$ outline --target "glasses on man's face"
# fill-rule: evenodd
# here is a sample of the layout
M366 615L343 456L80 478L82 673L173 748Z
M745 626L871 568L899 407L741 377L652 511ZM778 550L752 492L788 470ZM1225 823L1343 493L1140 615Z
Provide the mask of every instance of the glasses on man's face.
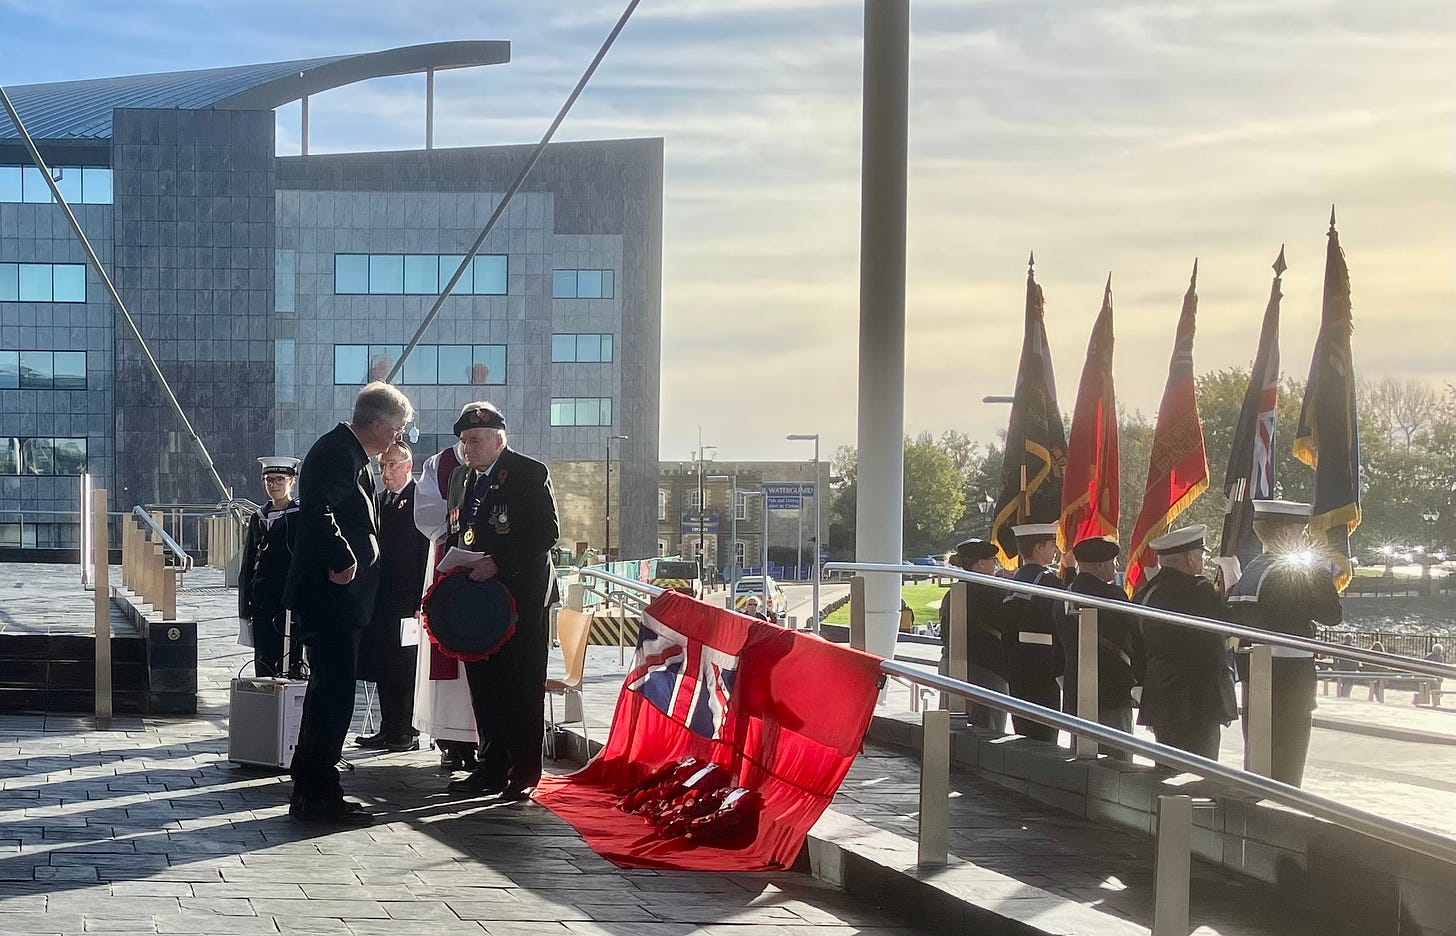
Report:
M396 444L406 442L413 444L418 442L419 436L419 430L417 425L412 424L394 429L394 441Z
M393 470L405 467L409 462L402 460L394 460L386 462L381 462L381 469L389 470Z
M264 480L265 484L270 486L275 485L287 485L289 479L285 476L280 476L274 475L265 477Z

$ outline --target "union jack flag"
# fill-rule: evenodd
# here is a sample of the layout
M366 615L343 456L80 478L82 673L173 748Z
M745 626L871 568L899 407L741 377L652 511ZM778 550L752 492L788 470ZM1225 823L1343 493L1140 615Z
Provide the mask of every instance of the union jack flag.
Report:
M669 627L650 615L643 616L633 668L626 678L626 688L637 692L665 715L703 737L716 740L722 735L739 663L738 656L708 646Z

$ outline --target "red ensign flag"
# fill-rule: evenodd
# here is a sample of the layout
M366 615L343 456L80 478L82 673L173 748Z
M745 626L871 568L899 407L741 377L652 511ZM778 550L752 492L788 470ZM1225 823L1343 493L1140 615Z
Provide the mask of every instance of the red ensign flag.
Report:
M1113 334L1113 309L1109 275L1102 306L1090 338L1072 421L1063 486L1058 545L1065 552L1084 538L1106 536L1116 540L1118 533L1120 480L1117 411L1112 370Z

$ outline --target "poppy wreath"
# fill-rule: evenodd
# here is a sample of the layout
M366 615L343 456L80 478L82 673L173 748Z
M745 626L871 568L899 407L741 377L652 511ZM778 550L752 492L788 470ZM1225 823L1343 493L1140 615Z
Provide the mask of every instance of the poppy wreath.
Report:
M470 568L461 567L437 579L423 598L420 622L431 640L444 655L468 663L487 659L496 654L515 635L518 618L516 603L509 591L497 578L478 583L469 578Z

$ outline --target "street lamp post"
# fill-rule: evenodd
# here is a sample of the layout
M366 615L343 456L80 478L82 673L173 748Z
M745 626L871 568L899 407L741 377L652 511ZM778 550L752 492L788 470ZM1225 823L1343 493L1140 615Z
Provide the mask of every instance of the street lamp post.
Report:
M611 442L616 441L629 441L629 437L625 435L609 435L605 441L605 464L606 470L605 505L604 561L611 562L611 492L610 487L611 465Z
M821 507L820 474L820 437L818 433L810 434L790 434L786 438L792 441L814 441L813 467L814 471L815 525L813 544L813 568L812 597L813 611L811 617L811 624L814 632L818 633L820 628L818 616L820 612L820 581L822 576L821 561ZM802 487L799 498L802 499Z
M738 492L735 475L730 476L722 475L708 477L707 481L729 481L732 485L732 510L731 529L729 588L731 597L735 588L738 575L737 548L737 504Z
M709 448L717 449L716 445L706 445L702 442L701 433L701 427L699 427L699 443L696 454L697 458L698 504L696 520L698 532L698 559L701 577L706 568L704 545L705 540L706 514L706 505L704 487L704 449Z

